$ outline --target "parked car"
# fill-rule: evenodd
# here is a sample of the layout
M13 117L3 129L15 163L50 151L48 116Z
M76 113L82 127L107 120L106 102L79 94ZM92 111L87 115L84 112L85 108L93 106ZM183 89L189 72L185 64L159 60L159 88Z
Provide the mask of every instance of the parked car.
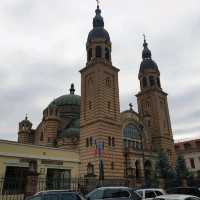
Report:
M184 194L193 195L199 197L200 197L200 189L197 187L177 187L169 189L167 191L168 194Z
M66 190L47 190L49 191L44 191L36 193L35 195L28 198L26 199L29 200L84 200L84 196L83 198L79 193L74 192L70 192Z
M200 198L195 196L190 195L176 194L169 194L167 195L163 195L155 197L154 200L200 200Z
M149 188L145 189L137 189L136 192L140 194L139 195L143 198L141 199L145 200L143 199L147 200L151 200L155 198L157 196L166 194L166 193L163 189L155 188Z
M136 192L135 191L134 189L126 187L101 187L92 191L85 196L86 200L101 200L105 199L120 200L140 200L142 199L140 195Z

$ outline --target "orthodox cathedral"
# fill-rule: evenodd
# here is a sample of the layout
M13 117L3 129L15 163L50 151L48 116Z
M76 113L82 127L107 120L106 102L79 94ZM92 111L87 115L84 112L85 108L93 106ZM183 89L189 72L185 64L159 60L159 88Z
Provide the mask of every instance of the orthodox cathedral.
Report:
M151 52L145 39L144 39L141 64L138 68L138 77L140 84L140 88L137 94L138 112L134 111L130 103L130 108L120 113L118 78L119 68L112 65L112 46L109 34L104 27L104 21L101 15L101 11L98 4L96 11L96 15L93 19L93 27L88 35L86 44L87 58L86 65L79 71L81 75L81 96L76 94L74 85L72 83L69 90L69 94L65 94L53 100L43 111L43 117L36 129L32 129L32 124L27 117L19 123L18 139L18 143L50 147L65 151L73 151L77 153L80 159L79 174L81 177L86 176L109 177L142 177L144 168L154 166L159 151L165 151L167 154L171 163L175 164L175 152L167 99L167 94L163 91L160 79L160 72L157 64L152 58Z

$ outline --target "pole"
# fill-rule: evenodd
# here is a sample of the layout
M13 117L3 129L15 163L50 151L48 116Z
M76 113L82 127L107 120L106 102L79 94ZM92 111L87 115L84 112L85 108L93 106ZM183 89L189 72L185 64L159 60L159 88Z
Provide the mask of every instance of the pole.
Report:
M140 138L141 142L142 156L143 168L144 182L144 188L146 186L146 182L145 171L145 155L144 151L143 138L143 128L144 128L142 124L139 125Z

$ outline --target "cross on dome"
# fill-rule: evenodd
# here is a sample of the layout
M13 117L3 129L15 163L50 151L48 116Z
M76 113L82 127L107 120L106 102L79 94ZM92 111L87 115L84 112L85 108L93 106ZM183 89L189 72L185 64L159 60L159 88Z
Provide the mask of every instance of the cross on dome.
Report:
M96 0L97 2L97 6L99 6L100 2L100 0Z

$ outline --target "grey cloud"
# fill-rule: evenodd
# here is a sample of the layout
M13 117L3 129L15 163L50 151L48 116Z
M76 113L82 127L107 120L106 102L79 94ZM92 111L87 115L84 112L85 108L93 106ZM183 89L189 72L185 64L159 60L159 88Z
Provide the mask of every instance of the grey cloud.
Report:
M78 71L84 66L86 58L85 45L88 33L91 28L96 2L92 0L76 3L72 0L60 0L56 2L52 0L36 0L32 1L22 0L2 0L0 7L0 87L1 91L0 106L1 117L0 121L1 137L6 138L16 138L17 124L24 116L27 111L35 127L41 118L42 111L52 99L66 93L71 82L74 82L78 92L80 95L80 75ZM139 89L139 85L137 77L141 60L142 44L142 33L146 33L149 47L152 51L153 59L158 63L161 74L161 80L164 91L169 92L169 101L172 126L177 131L183 121L189 126L196 126L191 123L199 120L198 106L200 98L198 92L200 88L199 78L200 70L199 65L200 61L199 57L200 45L199 37L200 29L198 0L170 0L165 2L158 0L153 1L143 0L136 2L129 0L125 2L112 0L106 2L102 1L101 6L106 28L110 34L113 46L112 58L113 64L120 68L119 79L121 110L128 109L128 103L133 102L136 111L137 105L135 95ZM175 135L186 137L186 135L175 131ZM191 129L191 135L195 133ZM183 129L188 130L184 125Z

